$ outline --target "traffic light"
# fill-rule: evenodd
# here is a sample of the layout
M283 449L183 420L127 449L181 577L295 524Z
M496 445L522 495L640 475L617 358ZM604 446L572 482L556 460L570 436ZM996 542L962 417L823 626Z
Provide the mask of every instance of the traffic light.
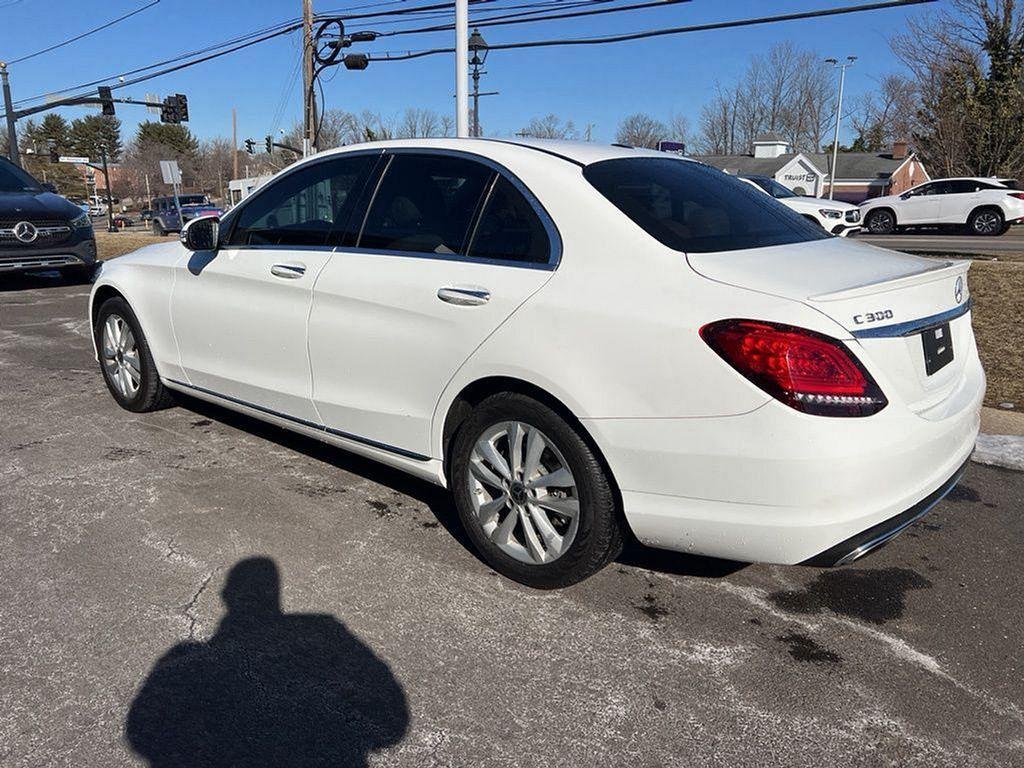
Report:
M166 123L176 123L187 122L189 118L188 110L187 97L182 94L176 94L171 96L166 97L161 107L161 122Z
M162 123L170 123L174 124L179 123L177 108L177 100L176 96L169 96L164 99L161 109L160 119Z
M103 115L114 115L114 100L110 94L110 85L102 85L96 89L100 95L100 103L103 107Z
M247 154L251 155L255 155L255 141L251 138L244 141Z
M267 153L273 153L273 140L271 135L267 135L265 138L265 145Z
M183 94L176 94L175 97L177 100L177 113L179 122L188 122L189 118L187 96Z

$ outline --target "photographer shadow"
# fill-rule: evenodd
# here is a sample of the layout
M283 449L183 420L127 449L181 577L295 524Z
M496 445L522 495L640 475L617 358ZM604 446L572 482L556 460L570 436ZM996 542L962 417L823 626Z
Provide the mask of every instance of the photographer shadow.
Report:
M169 650L154 666L130 707L125 728L127 742L154 768L217 768L231 766L366 766L369 753L400 743L410 723L405 692L384 661L332 616L323 614L285 614L280 609L280 579L276 564L270 558L256 557L237 562L228 575L221 595L228 609L213 637L205 642L186 641Z

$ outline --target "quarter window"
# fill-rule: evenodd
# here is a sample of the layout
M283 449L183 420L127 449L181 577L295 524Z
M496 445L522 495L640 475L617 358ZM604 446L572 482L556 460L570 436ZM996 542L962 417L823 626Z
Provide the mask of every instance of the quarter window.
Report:
M468 255L472 257L530 263L548 263L550 254L549 238L543 225L533 208L518 189L506 177L498 176L490 193L475 231Z
M270 184L240 209L229 243L234 246L263 245L320 246L340 244L348 231L348 225L366 178L376 160L376 156L361 155L318 162L297 170Z
M396 154L392 158L369 210L359 243L360 247L369 249L442 254L464 254L469 228L480 204L484 192L494 173L491 169L477 162L463 158L443 155Z

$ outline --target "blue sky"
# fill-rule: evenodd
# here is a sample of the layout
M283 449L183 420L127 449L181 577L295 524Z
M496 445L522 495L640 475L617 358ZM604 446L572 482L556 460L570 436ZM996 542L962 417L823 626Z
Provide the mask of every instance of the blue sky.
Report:
M928 5L741 29L705 32L610 45L492 52L481 87L502 92L481 101L484 132L508 136L532 118L553 112L573 120L579 129L592 123L594 140L611 142L620 119L640 110L666 121L674 112L688 115L695 130L701 106L712 96L716 82L730 83L743 71L751 54L766 50L775 42L791 41L827 56L860 56L846 81L849 95L870 90L881 76L900 67L889 49L889 35L903 28L907 18L929 12ZM301 12L301 0L162 0L158 5L87 39L10 67L15 100L138 67L296 16ZM120 92L141 99L147 92L188 94L192 129L199 137L230 136L232 106L239 111L239 141L248 136L258 139L275 127L288 127L301 116L301 82L293 78L301 45L297 32L242 51ZM643 11L483 30L488 43L566 36L598 35L849 5L860 0L697 0ZM444 111L454 109L454 57L444 55L406 62L374 63L362 73L339 69L325 86L326 106L358 111L366 109L397 117L408 106ZM10 59L49 45L143 5L144 0L84 3L79 0L0 0L0 59ZM381 40L354 50L377 51L452 45L453 32ZM117 106L127 135L136 123L149 117L142 107ZM314 0L318 13L369 2L365 0ZM84 107L63 111L70 118L88 113ZM348 30L372 28L353 21ZM284 117L272 125L280 104Z

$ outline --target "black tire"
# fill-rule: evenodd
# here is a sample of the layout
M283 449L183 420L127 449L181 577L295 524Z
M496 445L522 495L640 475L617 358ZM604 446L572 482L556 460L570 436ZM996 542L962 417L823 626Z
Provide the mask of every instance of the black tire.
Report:
M136 317L127 302L120 297L112 297L104 302L100 307L93 330L97 348L99 352L101 372L108 389L115 400L122 408L134 412L147 412L166 408L174 404L172 395L161 383L147 340ZM116 316L122 319L130 329L135 341L139 366L139 381L137 391L128 395L123 394L118 388L110 368L105 362L103 330L110 316Z
M515 393L500 393L487 398L474 408L455 436L451 452L451 469L449 481L460 518L469 537L484 560L499 573L513 580L535 588L550 589L565 587L584 580L612 561L622 550L626 529L609 476L595 451L565 419L549 407L529 397ZM548 563L527 563L509 555L490 539L478 519L471 494L470 460L478 440L490 429L502 422L520 422L540 431L562 456L575 481L575 491L578 502L578 521L574 537L563 553ZM523 540L522 524L517 522L514 535ZM506 509L505 516L518 514L512 509Z
M880 209L878 210L870 211L865 218L864 222L864 226L870 234L881 235L893 234L896 230L896 219L894 214L888 209Z
M1000 210L993 208L982 208L971 213L968 222L968 228L972 234L980 236L997 236L1002 235L1005 231L1005 218Z

